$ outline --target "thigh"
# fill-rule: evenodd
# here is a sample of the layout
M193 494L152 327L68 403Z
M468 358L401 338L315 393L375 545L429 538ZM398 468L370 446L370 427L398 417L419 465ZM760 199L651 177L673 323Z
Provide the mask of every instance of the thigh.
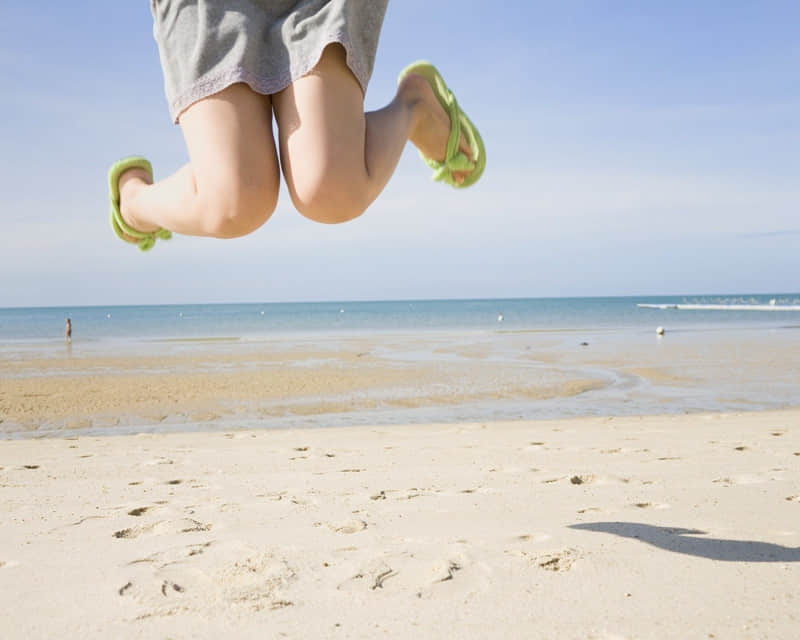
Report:
M297 80L285 90L273 95L273 105L278 125L281 161L287 184L293 197L318 185L358 171L365 174L365 133L366 129L363 102L364 98L361 86L346 64L345 51L341 45L335 44L327 47L314 70Z
M270 97L255 92L246 84L239 83L230 86L218 93L194 103L180 114L179 121L186 143L190 159L190 164L197 192L226 194L229 190L254 187L259 190L277 193L279 186L278 160L272 128L272 110Z

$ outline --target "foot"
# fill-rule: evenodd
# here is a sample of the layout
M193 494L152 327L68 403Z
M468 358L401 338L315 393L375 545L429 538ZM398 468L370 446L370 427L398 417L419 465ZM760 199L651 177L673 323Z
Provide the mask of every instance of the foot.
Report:
M132 211L136 196L141 190L151 184L150 177L145 170L138 168L131 168L120 175L119 180L120 204L120 212L124 221L131 227L136 230L144 232L150 232L158 230L158 226L144 222L137 218Z
M406 102L412 112L412 125L409 139L426 157L439 161L444 161L451 127L450 118L448 114L441 105L426 78L412 73L402 80L398 92L399 97ZM459 148L470 160L474 160L471 150L462 133ZM453 177L460 185L470 172L454 172Z

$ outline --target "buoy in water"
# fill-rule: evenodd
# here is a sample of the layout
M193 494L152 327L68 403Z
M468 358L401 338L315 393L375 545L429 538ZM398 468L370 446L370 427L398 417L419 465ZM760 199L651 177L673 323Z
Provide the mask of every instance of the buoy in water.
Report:
M665 330L664 329L662 326L658 326L660 327L657 327L656 332L659 336L662 335L664 335Z

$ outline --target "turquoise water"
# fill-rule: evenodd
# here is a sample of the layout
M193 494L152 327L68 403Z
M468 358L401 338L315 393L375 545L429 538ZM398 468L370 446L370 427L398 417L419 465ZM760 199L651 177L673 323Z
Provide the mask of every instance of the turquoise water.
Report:
M218 304L188 305L12 308L0 309L0 348L9 349L22 344L42 346L63 341L65 317L71 317L74 342L106 343L110 341L197 340L220 338L251 339L290 336L358 335L388 332L535 330L544 331L580 330L625 331L638 330L652 332L656 326L663 326L671 331L687 331L718 328L779 328L800 326L800 311L781 311L780 307L800 304L800 294L746 294L733 296L649 296L594 298L565 298L351 302ZM767 305L774 300L775 309L768 310L640 308L636 304Z

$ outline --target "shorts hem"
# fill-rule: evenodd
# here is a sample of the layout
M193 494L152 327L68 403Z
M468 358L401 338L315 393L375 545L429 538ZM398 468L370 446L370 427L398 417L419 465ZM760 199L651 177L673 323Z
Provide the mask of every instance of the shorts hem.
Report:
M288 72L281 76L264 77L241 66L222 72L218 72L199 79L192 86L170 102L169 109L173 122L178 125L180 117L183 112L197 102L220 92L234 84L245 83L254 91L263 95L272 95L285 89L298 79L308 74L317 66L326 47L332 44L342 44L346 53L346 63L361 87L362 93L366 93L371 72L358 63L358 57L354 55L349 43L340 33L320 40L321 45L315 55L303 66Z

